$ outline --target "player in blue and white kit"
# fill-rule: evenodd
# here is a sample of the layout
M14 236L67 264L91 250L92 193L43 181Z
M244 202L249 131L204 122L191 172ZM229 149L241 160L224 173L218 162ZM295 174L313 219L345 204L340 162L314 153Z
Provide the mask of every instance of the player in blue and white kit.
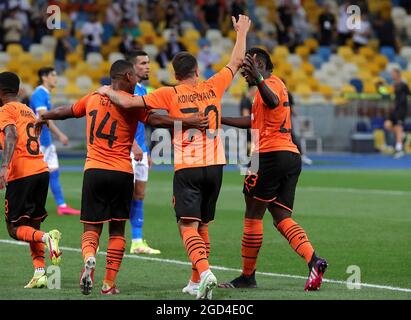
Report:
M47 162L50 173L50 187L56 202L58 215L77 215L81 212L72 208L66 204L59 180L59 164L55 146L52 142L51 132L60 140L63 145L67 145L69 141L68 137L51 121L49 121L49 127L43 126L40 138L40 150L44 155L44 161ZM44 67L39 70L38 73L40 85L33 92L30 102L30 106L36 114L38 116L52 109L51 104L50 93L52 89L56 87L57 81L57 74L54 68L50 67Z
M143 206L146 184L148 180L148 172L151 165L151 160L148 149L145 142L145 127L143 123L139 122L136 132L131 154L134 173L134 193L130 211L130 217L132 237L132 241L130 253L139 254L143 253L148 254L161 254L160 250L151 248L143 238L142 229L144 221L144 211ZM143 51L133 51L128 54L127 60L133 63L138 79L134 94L141 96L147 94L147 90L141 82L144 80L148 80L149 74L149 56Z

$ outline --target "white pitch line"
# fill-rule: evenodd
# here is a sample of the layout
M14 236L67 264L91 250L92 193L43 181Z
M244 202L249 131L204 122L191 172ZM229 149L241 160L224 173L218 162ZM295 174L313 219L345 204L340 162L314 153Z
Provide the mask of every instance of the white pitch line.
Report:
M191 266L191 263L177 260L148 257L125 254L124 257L129 258L136 259L166 263ZM411 293L411 288L402 288L390 286L362 283L358 283L357 286L372 288L389 290L394 291ZM257 270L256 274L265 276L286 278L301 279L306 279L306 277L304 276L293 275L263 272L258 272ZM241 273L243 271L240 269L231 268L220 266L211 266L212 269L224 271L237 272ZM27 243L13 240L0 239L0 243L10 244L22 246L27 246ZM349 283L344 281L328 279L323 278L323 282L346 285L353 285L353 283ZM81 249L77 248L65 247L59 247L64 251L78 252L81 253ZM101 255L106 255L106 252L97 252Z
M349 193L364 194L388 195L399 196L411 196L411 191L394 190L372 189L365 189L347 188L325 187L297 187L297 190L310 191L333 192Z

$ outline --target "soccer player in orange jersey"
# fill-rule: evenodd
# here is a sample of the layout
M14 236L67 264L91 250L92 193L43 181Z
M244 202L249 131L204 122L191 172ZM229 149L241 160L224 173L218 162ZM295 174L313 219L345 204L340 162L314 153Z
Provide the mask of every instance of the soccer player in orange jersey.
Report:
M306 260L309 270L309 276L305 286L305 290L316 290L320 288L323 275L327 267L327 263L325 259L318 258L303 228L296 223L291 217L293 206L296 186L301 170L301 158L297 148L291 138L291 114L287 90L283 82L277 77L272 75L273 65L267 52L258 48L252 48L247 53L243 68L243 75L250 86L256 85L258 89L253 103L251 116L236 118L222 118L223 124L246 128L251 127L257 134L253 136L255 149L252 158L258 157L258 170L253 170L252 159L249 173L245 178L243 191L246 205L242 243L242 253L243 265L242 274L233 280L218 286L224 288L253 288L257 286L255 278L256 262L263 238L263 217L267 208L272 215L274 224L280 233L286 238L293 249Z
M37 127L41 127L42 122L50 119L59 120L76 117L77 118L87 116L87 158L85 163L82 193L81 215L80 220L84 225L84 232L82 238L82 250L84 265L80 279L80 287L83 294L89 294L93 286L96 261L95 256L104 222L109 222L109 239L106 262L106 272L101 290L101 294L118 294L119 291L115 284L116 277L120 267L124 253L126 241L124 235L126 222L129 218L134 185L134 177L131 162L130 153L138 121L146 122L152 126L172 127L174 120L168 116L163 116L148 112L144 109L125 110L117 107L106 97L98 94L89 94L81 99L71 107L61 107L42 114ZM137 80L137 75L132 63L124 60L118 60L111 66L110 75L114 90L122 91L132 97ZM206 119L192 117L184 121L184 125L198 127L197 122L206 126Z
M57 229L46 233L40 230L40 225L47 215L45 207L48 192L49 174L47 166L40 151L39 140L35 133L34 125L37 117L28 106L19 102L17 98L20 82L18 76L11 72L2 72L0 77L0 118L1 144L3 148L3 152L0 173L0 190L6 187L5 208L6 223L9 235L16 240L24 241L29 243L34 269L34 276L24 288L42 288L47 286L47 278L45 270L45 245L49 249L51 262L56 265L60 263L61 255L58 245L61 235Z
M193 132L189 130L174 130L174 160L175 172L173 184L173 201L178 223L178 227L188 255L192 263L192 275L188 284L182 291L194 295L199 299L210 299L212 295L212 289L217 285L217 281L210 269L208 260L210 248L210 243L208 233L208 223L214 219L216 204L221 186L223 167L225 163L224 151L218 130L221 124L221 100L225 91L231 83L234 76L242 65L245 53L246 36L251 23L247 16L240 15L237 22L233 16L233 24L237 34L236 41L229 63L222 70L206 81L199 83L199 72L196 58L188 52L181 52L175 55L172 62L178 84L173 87L162 87L144 96L136 96L132 97L116 92L108 87L99 88L99 92L108 95L113 102L126 108L145 107L152 109L166 109L169 115L176 117L188 117L193 114L203 113L208 117L209 125L207 132Z

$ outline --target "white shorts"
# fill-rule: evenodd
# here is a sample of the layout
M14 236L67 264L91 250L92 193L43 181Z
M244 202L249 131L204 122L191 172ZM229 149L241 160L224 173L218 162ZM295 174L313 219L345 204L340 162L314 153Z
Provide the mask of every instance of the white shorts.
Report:
M58 156L57 158L56 148L54 144L52 144L46 147L44 146L40 146L40 150L43 154L44 156L44 160L48 165L49 170L54 171L52 170L57 170L59 167Z
M138 181L147 182L148 180L149 165L148 162L148 153L144 151L142 161L138 161L134 160L134 155L135 154L131 153L132 163L134 174L134 181Z

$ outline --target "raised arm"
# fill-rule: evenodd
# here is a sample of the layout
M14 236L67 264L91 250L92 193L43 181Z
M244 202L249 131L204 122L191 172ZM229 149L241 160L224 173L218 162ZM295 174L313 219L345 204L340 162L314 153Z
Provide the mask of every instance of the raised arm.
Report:
M229 63L227 65L232 71L234 76L241 67L245 56L246 48L246 37L251 24L251 21L248 16L243 15L239 15L237 23L234 17L232 17L233 25L236 32L236 40L231 56Z
M127 108L145 107L145 103L142 97L140 96L131 96L114 90L109 86L103 86L96 90L100 94L105 95L115 104L120 107Z
M251 116L245 116L241 117L222 117L221 119L221 123L224 125L226 125L241 128L250 128L251 126Z
M155 113L151 113L148 118L147 122L150 126L160 128L173 128L176 121L182 121L182 127L186 129L195 128L200 130L204 130L208 128L208 116L201 115L197 115L192 117L184 118L173 118L169 116L165 115L160 115Z
M4 147L0 172L0 189L5 188L7 182L8 172L8 168L14 153L14 151L18 136L16 126L14 125L7 125L4 130L5 139L4 140Z

